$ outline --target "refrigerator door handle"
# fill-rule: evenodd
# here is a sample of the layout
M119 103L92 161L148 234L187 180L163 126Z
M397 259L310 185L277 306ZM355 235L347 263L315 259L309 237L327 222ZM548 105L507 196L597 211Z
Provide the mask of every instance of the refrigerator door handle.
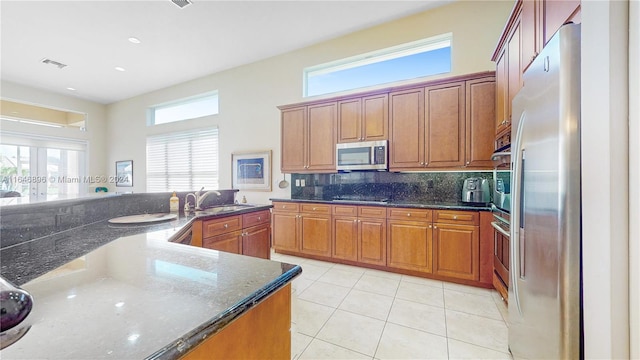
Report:
M524 151L521 147L523 126L526 121L526 112L523 112L520 117L516 134L514 145L515 151L512 152L512 158L513 162L512 169L513 183L512 194L516 195L512 197L512 207L513 215L511 219L510 253L511 263L511 269L510 274L511 282L510 286L512 287L514 296L514 301L519 312L522 315L518 285L518 280L520 277L521 268L520 247L520 231L522 211L522 170Z

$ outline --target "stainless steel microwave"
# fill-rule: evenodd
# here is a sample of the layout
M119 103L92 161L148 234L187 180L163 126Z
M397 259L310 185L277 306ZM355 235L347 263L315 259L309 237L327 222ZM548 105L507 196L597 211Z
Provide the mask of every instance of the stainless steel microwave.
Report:
M337 144L336 153L336 160L337 170L349 171L354 170L388 170L388 143L386 139L381 141L356 142L352 143L341 143Z

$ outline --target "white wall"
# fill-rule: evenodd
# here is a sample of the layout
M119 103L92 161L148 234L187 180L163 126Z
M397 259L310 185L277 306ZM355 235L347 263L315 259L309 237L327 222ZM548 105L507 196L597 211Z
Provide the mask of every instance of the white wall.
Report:
M629 358L630 341L629 334L629 182L628 164L629 159L628 96L628 1L582 1L582 195L583 207L582 211L585 343L585 357L591 359L620 359Z
M6 81L1 81L1 95L3 99L49 107L56 109L73 111L87 114L86 132L75 128L56 128L6 121L2 121L2 131L8 131L48 136L60 137L88 141L87 175L94 176L101 176L106 174L107 141L104 135L106 131L106 109L105 105L42 90Z
M296 51L205 77L109 105L108 110L109 127L108 136L110 147L108 158L109 165L118 160L134 159L134 192L145 192L145 137L153 133L200 127L214 124L220 127L220 188L231 188L231 152L273 149L272 164L272 192L240 192L238 198L245 196L250 203L267 203L270 197L290 197L290 188L281 190L276 185L283 178L280 172L280 113L276 106L302 101L302 69L305 67L447 32L453 32L452 57L452 72L449 76L496 69L490 59L514 2L481 1L477 2L463 1L378 26ZM146 109L152 105L209 91L219 89L220 99L220 114L205 119L153 128L146 127ZM132 188L110 189L127 192Z

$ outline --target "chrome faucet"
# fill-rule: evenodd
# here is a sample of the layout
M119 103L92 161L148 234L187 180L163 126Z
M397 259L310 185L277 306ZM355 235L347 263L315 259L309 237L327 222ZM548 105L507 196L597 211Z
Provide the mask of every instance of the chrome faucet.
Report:
M216 194L217 196L221 196L221 193L215 190L211 190L207 191L203 194L200 193L204 190L204 187L202 188L195 194L196 200L195 210L201 211L199 210L205 210L203 209L202 208L202 204L207 197L212 194Z
M190 196L193 197L193 208L195 208L197 204L197 196L193 193L188 193L185 197L184 206L184 210L185 214L188 214L192 209L191 205L189 203L189 198Z

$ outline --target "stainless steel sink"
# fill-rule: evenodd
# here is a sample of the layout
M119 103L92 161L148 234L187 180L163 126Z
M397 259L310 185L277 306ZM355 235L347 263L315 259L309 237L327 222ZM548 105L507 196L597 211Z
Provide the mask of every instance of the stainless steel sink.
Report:
M196 215L213 215L222 213L226 213L233 212L250 208L255 207L252 205L244 205L234 204L225 205L217 206L209 208L202 210L196 211Z
M177 218L177 214L163 213L153 213L149 214L142 214L126 216L114 218L108 220L109 223L118 224L134 224L151 223L165 221L175 219Z

